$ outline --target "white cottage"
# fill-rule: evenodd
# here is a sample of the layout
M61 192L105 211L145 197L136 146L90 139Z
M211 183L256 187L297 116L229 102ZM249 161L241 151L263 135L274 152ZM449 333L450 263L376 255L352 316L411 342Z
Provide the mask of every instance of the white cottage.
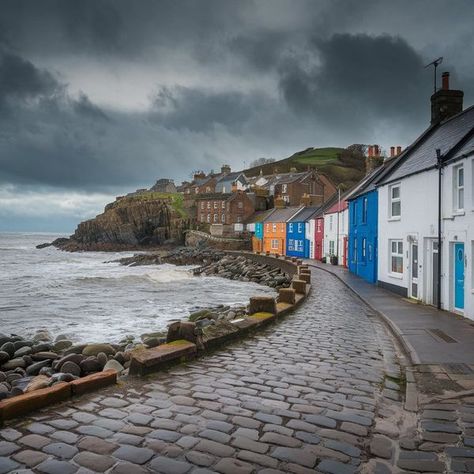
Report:
M378 284L404 296L459 313L474 319L474 284L472 258L471 254L474 249L474 198L473 189L474 169L472 161L474 157L474 106L462 111L463 91L449 90L449 74L443 73L443 87L432 96L432 115L431 126L411 145L400 156L378 185ZM441 215L438 211L439 183L439 164L441 164ZM441 245L438 238L438 222L440 223ZM441 247L441 260L437 259Z
M323 244L324 248L324 257L326 257L326 262L330 263L331 257L337 257L337 264L340 265L347 266L348 242L348 235L349 219L348 204L345 199L338 200L338 201L324 213L324 240Z

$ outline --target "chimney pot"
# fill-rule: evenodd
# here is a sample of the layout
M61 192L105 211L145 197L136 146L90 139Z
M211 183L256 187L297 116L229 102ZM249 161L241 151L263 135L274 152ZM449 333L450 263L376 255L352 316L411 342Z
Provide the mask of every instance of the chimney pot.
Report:
M397 146L397 155L401 154L402 150L402 147L401 146Z
M442 89L445 90L449 90L449 72L443 72L442 75Z
M379 156L379 147L378 145L374 145L373 150L373 156Z
M373 155L373 149L372 145L369 145L368 148L368 157L372 157Z
M395 146L391 146L390 149L390 157L394 157L395 155Z

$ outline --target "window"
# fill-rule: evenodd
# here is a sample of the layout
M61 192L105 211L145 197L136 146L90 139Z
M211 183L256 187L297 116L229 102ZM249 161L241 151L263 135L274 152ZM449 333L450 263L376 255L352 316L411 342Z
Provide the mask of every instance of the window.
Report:
M464 211L464 169L462 165L453 168L454 180L454 211Z
M203 200L202 202L201 200L201 210L204 210L205 205Z
M366 197L364 197L362 203L362 223L367 223L368 204L368 198Z
M317 232L320 233L322 232L321 225L321 219L317 219L316 224L317 228Z
M222 201L221 207L223 208L221 209L225 209L225 201Z
M294 249L294 241L295 243L294 239L289 239L288 242L288 250L293 251Z
M358 219L357 218L357 203L358 202L354 201L354 208L353 206L354 214L353 212L354 217L353 222L354 220L354 226L358 225L357 224Z
M278 239L272 239L271 242L271 249L274 250L278 250L279 246L278 243Z
M302 233L303 231L303 225L302 223L298 223L298 233Z
M329 253L330 255L334 255L335 253L334 248L335 250L335 242L333 241L329 241Z
M195 189L195 194L198 194L199 192L199 190L197 186Z
M277 230L277 224L275 223L273 223L272 228L273 232L276 232Z
M207 222L210 223L211 219L211 214L207 214Z
M242 221L242 217L241 216L237 216L236 221L237 219L237 223L241 223Z
M283 184L282 187L282 193L287 193L287 184Z
M225 223L225 216L224 212L221 216L221 219L222 223Z
M203 223L205 220L205 215L203 214L201 214L201 222Z
M296 240L296 250L299 252L303 252L304 248L304 244L303 240Z
M401 217L401 205L400 188L400 184L396 184L389 187L390 204L389 215L390 219L396 219Z
M214 209L217 209L218 207L218 202L216 201L214 201Z
M206 193L210 193L211 191L211 189L208 185L206 188Z
M333 229L333 216L332 214L329 218L329 231L332 231Z
M391 261L390 263L391 273L398 274L403 274L403 242L400 240L390 240L390 257Z
M207 204L207 208L208 210L211 209L211 204L208 200Z
M362 240L361 257L363 262L366 262L366 247L367 243L366 238L363 238Z
M214 223L217 223L218 221L218 214L214 214L213 219Z
M293 224L291 223L289 223L289 229L288 229L291 234L293 231Z
M222 193L226 194L224 193L226 193L226 188L224 185L222 188Z
M243 209L243 203L244 202L240 201L238 203L238 209Z
M283 198L283 199L285 203L289 203L290 201L290 199L288 195L284 195Z

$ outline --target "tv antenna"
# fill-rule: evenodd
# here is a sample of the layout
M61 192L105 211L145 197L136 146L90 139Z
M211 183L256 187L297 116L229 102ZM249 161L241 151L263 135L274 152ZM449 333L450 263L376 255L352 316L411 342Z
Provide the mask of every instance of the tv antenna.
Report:
M434 66L434 93L436 93L437 89L437 68L443 61L443 57L439 57L431 62L424 67L427 68L430 66Z

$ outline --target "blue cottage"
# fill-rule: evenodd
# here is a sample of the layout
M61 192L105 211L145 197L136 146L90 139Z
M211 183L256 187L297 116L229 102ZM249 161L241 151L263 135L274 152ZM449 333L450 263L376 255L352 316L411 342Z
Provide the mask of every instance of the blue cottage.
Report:
M371 283L377 283L377 260L378 256L377 249L378 225L378 192L376 186L377 181L384 175L391 162L386 162L367 175L351 193L347 199L349 203L348 268L350 272L362 278Z
M307 237L306 227L309 226L309 219L316 213L319 208L313 207L303 207L300 211L287 222L286 243L286 255L288 256L300 258L309 258L310 254L310 241Z

